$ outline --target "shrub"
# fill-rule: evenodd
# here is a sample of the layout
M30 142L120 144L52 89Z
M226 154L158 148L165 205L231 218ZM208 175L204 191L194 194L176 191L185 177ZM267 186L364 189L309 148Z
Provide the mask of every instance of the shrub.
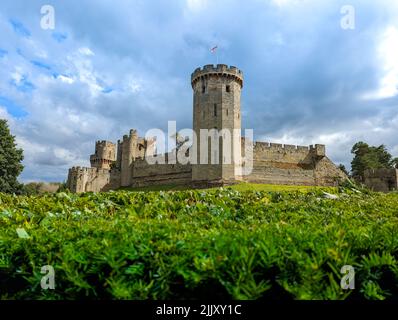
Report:
M80 195L64 193L30 196L0 195L0 299L189 299L194 298L261 299L386 299L397 298L398 270L397 260L398 246L398 194L358 193L340 187L336 199L326 199L322 189L311 189L307 191L238 191L227 188L212 191L136 192L121 191L99 194L89 193ZM355 290L342 290L340 286L341 275L340 270L345 264L355 267L356 277ZM55 290L41 290L41 268L44 264L55 267ZM18 237L17 228L25 230L28 236Z

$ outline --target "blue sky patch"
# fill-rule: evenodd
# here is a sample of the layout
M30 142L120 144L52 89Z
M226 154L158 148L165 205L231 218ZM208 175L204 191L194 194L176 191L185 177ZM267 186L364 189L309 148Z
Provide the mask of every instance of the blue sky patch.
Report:
M67 35L63 33L57 32L53 32L52 34L52 38L58 42L58 43L62 43L63 42L67 39Z
M0 58L2 58L8 54L8 51L4 50L0 48Z
M13 28L15 32L21 36L25 37L27 38L31 36L31 34L29 30L20 22L14 19L10 19L9 21Z
M19 48L16 49L17 54L24 58L25 58L25 57L21 49Z
M52 68L48 65L39 61L35 60L31 60L30 62L35 66L39 68L40 68L50 71L51 69Z
M24 75L19 82L18 82L14 80L11 81L11 84L16 87L19 91L24 92L30 92L37 88L27 79L27 76Z
M27 116L28 114L24 109L24 108L16 104L16 103L9 99L1 95L0 96L0 106L5 107L8 113L12 115L14 117L19 118Z

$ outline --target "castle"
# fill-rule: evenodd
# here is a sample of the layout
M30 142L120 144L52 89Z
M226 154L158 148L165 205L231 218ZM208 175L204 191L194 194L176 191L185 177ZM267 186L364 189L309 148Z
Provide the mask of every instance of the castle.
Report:
M123 187L139 187L155 185L183 185L196 187L224 185L239 182L292 185L334 186L347 176L325 155L325 146L318 144L314 146L300 146L263 142L252 142L252 153L247 153L245 148L246 138L233 139L228 151L229 154L247 155L244 161L225 162L227 151L222 146L225 140L220 141L221 146L214 162L204 163L198 160L204 158L215 158L211 147L197 148L196 153L192 153L192 148L185 150L186 155L191 153L191 162L183 164L175 161L175 153L169 152L162 155L156 154L156 140L139 137L136 130L131 130L129 135L125 135L117 144L106 141L96 141L94 154L90 156L91 168L72 167L69 171L67 185L72 192L96 192L114 190ZM236 67L219 64L217 66L209 65L196 69L190 77L193 90L193 132L198 146L204 142L201 130L241 131L241 113L240 102L243 85L243 72ZM246 161L252 162L252 170L247 174L242 174L241 168ZM164 162L147 161L162 158Z

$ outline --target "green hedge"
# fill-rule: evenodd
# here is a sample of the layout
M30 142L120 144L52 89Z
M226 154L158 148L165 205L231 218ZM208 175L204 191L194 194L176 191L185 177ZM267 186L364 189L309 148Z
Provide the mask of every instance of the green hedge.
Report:
M0 194L0 299L193 299L200 298L255 299L387 299L398 298L398 194L359 193L345 189L338 192L339 199L326 199L322 190L270 192L262 191L238 191L231 189L218 189L214 191L134 192L121 191L99 194L76 195L64 193L34 197L21 197ZM342 290L340 286L341 267L345 265L352 265L356 272L355 290ZM41 268L44 264L55 267L55 290L44 290L40 288ZM30 237L18 237L17 228L23 228Z

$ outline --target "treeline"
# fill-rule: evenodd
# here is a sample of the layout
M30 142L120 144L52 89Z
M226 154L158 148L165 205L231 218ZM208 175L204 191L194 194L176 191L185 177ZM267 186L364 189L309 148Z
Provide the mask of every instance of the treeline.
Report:
M21 192L24 195L37 195L49 193L53 193L62 192L66 190L66 183L61 183L53 182L55 183L36 182L32 182L23 185Z

